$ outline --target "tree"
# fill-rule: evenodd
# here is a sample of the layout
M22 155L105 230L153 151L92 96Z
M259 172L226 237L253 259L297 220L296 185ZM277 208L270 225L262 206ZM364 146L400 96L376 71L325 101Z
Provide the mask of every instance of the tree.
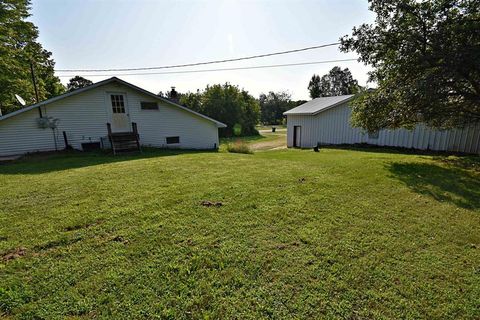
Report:
M93 82L80 76L75 76L69 80L69 82L67 85L67 89L68 91L72 91L77 89L92 85L94 83Z
M245 90L241 90L236 86L227 83L223 85L218 84L207 87L203 92L197 91L197 93L188 93L181 96L180 103L194 110L226 124L228 126L220 132L222 136L230 136L234 135L233 127L241 127L240 135L253 135L258 133L254 126L259 122L260 113L258 101Z
M260 94L259 101L261 113L261 122L265 124L281 124L283 120L283 113L288 110L294 107L294 105L291 100L291 95L286 91L276 93L271 91L267 94Z
M369 7L376 15L375 24L364 24L353 29L352 35L341 38L341 50L345 52L354 51L358 53L360 60L374 68L370 73L370 81L375 81L379 87L375 90L364 92L353 102L352 124L374 131L384 128L412 128L418 123L424 123L435 128L450 128L480 122L480 2L465 0L436 0L426 1L404 0L369 0Z
M182 95L180 101L182 105L186 106L192 110L201 113L203 113L202 106L202 93L198 89L196 93L188 92L187 93Z
M340 67L336 66L330 70L328 74L323 75L321 78L317 75L314 74L309 84L309 89L311 98L334 96L353 94L359 91L359 86L357 80L353 79L353 76L348 68L343 69L343 71Z
M308 86L308 89L310 93L310 97L313 99L317 98L321 96L320 79L319 75L316 75L314 74L311 79Z
M54 74L54 62L51 57L51 53L44 49L37 41L38 35L38 31L34 24L25 20L29 17L30 0L4 0L0 2L0 106L5 113L21 108L15 100L14 94L19 94L30 104L35 102L35 93L31 78L31 65L33 66L35 73L38 91L40 100L52 97L62 93L65 89L58 78Z
M359 87L358 82L353 77L348 67L342 70L340 67L336 66L329 71L330 72L321 78L320 85L322 93L322 96L336 96L353 94L359 91Z

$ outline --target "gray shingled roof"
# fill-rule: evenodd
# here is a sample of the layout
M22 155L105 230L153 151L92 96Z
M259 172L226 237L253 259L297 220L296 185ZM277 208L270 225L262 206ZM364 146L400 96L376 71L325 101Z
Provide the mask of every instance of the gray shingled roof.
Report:
M345 95L341 96L325 97L316 98L288 111L284 112L284 115L314 115L326 110L334 107L348 101L352 99L354 95Z

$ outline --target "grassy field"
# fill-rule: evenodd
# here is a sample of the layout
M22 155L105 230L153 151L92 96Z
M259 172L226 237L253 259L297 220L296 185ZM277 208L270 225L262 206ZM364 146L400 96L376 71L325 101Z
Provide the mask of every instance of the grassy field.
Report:
M480 161L474 157L468 158L410 155L379 150L347 150L323 149L318 154L308 150L283 149L246 155L221 152L172 152L147 150L141 155L116 157L92 153L36 157L0 167L0 316L16 318L164 318L179 319L338 318L377 318L480 319ZM278 139L267 136L249 140L253 144Z

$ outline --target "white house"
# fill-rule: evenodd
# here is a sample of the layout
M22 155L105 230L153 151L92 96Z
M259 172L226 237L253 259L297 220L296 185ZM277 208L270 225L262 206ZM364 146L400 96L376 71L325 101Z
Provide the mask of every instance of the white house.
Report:
M13 155L42 151L61 150L69 146L75 149L82 150L94 147L110 145L107 126L109 123L113 134L121 132L133 132L136 126L138 133L138 140L141 145L165 148L200 149L213 149L219 146L218 128L226 127L225 124L170 101L120 79L113 77L84 88L78 89L5 115L0 118L0 156ZM55 129L43 128L39 118L58 121Z
M416 126L414 130L401 129L391 130L381 130L373 134L369 134L359 128L354 128L350 124L351 109L349 105L354 95L316 98L284 113L287 117L287 147L311 148L319 144L323 145L354 144L364 143L373 145L409 148L424 150L447 151L480 154L480 125L457 129L440 131L431 129L421 124Z

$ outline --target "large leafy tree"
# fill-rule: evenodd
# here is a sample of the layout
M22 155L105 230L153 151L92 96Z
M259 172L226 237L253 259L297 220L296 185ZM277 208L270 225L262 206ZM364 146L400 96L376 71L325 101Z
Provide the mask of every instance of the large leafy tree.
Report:
M67 88L68 91L72 91L78 89L92 85L93 83L92 81L87 79L80 76L76 76L72 78L68 81Z
M206 87L203 92L189 93L182 95L180 99L180 103L194 110L227 124L227 128L223 129L220 133L224 136L232 136L234 127L241 128L240 135L250 135L257 134L255 127L259 120L260 114L258 101L246 91L240 89L236 86L227 83L223 85L218 84Z
M342 70L339 66L335 66L326 74L321 77L321 79L319 75L313 75L308 88L312 99L319 97L337 96L344 95L352 94L358 92L359 88L357 80L354 79L348 67Z
M2 0L0 3L0 106L4 112L11 112L21 107L15 100L14 94L19 94L29 103L35 103L35 93L31 78L31 64L35 71L38 91L40 100L46 99L64 92L64 88L59 79L54 74L54 62L51 57L51 53L44 49L37 41L38 35L38 31L33 23L26 21L30 14L28 12L30 4L30 0Z
M281 124L283 120L283 113L288 110L294 107L294 104L291 100L291 95L287 92L283 91L279 92L273 92L271 91L267 94L261 93L259 99L261 114L261 122L265 124Z
M199 89L197 92L188 92L184 94L181 95L180 99L180 103L195 111L202 113L203 113L202 106L202 96L203 96Z
M423 123L436 128L448 128L480 122L480 1L468 0L433 0L427 1L405 0L369 0L370 10L376 13L375 24L364 24L353 29L352 35L343 37L341 47L343 51L354 51L358 53L361 61L372 66L373 70L370 74L370 80L377 83L378 89L364 92L354 102L352 122L370 131L374 131L383 128L413 127L418 123Z

